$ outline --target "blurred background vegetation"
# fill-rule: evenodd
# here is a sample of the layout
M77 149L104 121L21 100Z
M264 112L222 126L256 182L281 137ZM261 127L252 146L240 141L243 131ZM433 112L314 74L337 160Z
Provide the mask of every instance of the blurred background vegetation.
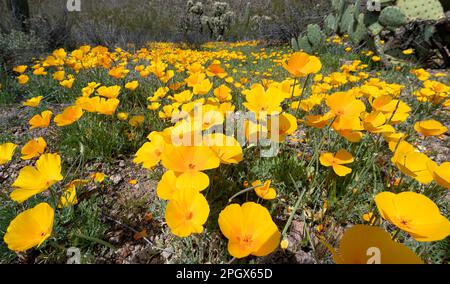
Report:
M67 0L0 0L0 64L18 64L40 54L44 50L51 50L61 47L72 49L82 44L102 45L110 47L125 47L130 44L140 46L149 41L167 41L200 43L214 39L208 34L192 33L188 35L182 26L188 16L187 0L101 0L97 1L81 0L81 12L67 12ZM321 21L329 11L328 0L222 0L230 5L233 15L232 21L223 39L229 41L256 39L262 39L270 43L287 42L305 28L308 23ZM198 0L205 8L205 14L212 14L213 0Z

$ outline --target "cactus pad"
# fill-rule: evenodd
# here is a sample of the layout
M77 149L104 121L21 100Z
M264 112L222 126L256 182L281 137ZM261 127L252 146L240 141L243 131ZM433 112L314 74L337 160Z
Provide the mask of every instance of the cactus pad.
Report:
M360 13L358 16L356 23L353 25L352 29L349 34L350 38L355 45L357 45L361 43L366 37L368 32L366 27L364 23L364 14Z
M329 35L330 35L336 32L338 27L338 23L336 18L334 15L330 14L325 18L324 25L325 32Z
M320 47L324 42L325 40L325 36L321 29L319 25L315 24L311 24L307 26L307 35L309 42L314 49L316 49Z
M292 38L291 41L291 43L292 49L296 51L299 50L299 46L296 38Z
M379 19L380 24L387 27L387 26L392 27L398 27L406 24L408 21L405 15L400 8L399 8L395 6L390 6L383 9L380 14Z
M398 0L397 5L400 9L409 19L414 20L438 20L445 17L444 10L439 0Z
M298 43L298 50L302 50L307 53L312 53L313 51L313 49L307 37L308 36L304 36L304 37L299 38Z
M382 25L377 22L373 23L375 24L370 25L368 29L370 33L372 36L379 35L384 28Z
M349 26L350 28L353 24L355 20L355 6L353 5L349 5L345 10L342 16L340 26L340 31L343 33L349 33Z

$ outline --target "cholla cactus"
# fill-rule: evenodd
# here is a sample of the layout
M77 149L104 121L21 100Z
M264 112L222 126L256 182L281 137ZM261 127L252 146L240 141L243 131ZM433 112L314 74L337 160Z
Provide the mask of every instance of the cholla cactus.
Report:
M225 2L215 2L211 5L213 5L213 15L208 17L209 16L202 16L202 23L209 28L211 38L218 40L223 40L225 34L230 28L234 17L234 13L231 9L229 4Z
M217 40L223 40L225 33L230 29L234 16L229 4L225 2L216 2L208 1L207 5L211 6L211 9L205 8L201 2L194 3L192 0L187 1L187 11L183 25L183 29L185 33L192 32L198 32L203 35L205 28L209 30L211 38ZM204 13L209 10L212 10L212 14L209 16Z
M272 19L274 18L265 15L259 16L261 15L255 15L250 18L249 23L251 30L255 32L261 32L264 26L268 23L274 20Z
M201 23L201 19L204 12L203 8L203 4L200 2L195 3L191 0L187 1L187 7L186 11L187 11L183 24L183 29L185 33L187 33L193 31L197 31L201 33L203 33L203 27Z

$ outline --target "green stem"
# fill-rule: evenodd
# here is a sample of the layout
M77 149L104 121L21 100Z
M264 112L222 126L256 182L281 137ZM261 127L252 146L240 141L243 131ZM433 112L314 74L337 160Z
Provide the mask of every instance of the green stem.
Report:
M303 190L303 191L299 197L298 198L296 202L288 220L282 232L282 237L285 238L288 230L294 218L296 212L299 208L305 194L306 190ZM298 190L297 184L296 183L293 179L292 176L290 176L294 185L294 187Z
M305 81L302 91L302 92L299 97L298 105L295 113L295 117L299 116L298 115L298 114L300 107L300 98L304 96L305 92L311 76L311 74L308 74ZM295 88L295 83L294 85L294 90Z
M78 233L74 233L74 236L96 243L103 245L111 249L115 250L116 248L111 244L105 241L98 238L88 236Z
M262 184L257 186L256 186L245 189L237 193L231 197L228 201L228 203L231 203L232 200L237 197L254 189L264 186L264 184Z
M397 229L392 238L392 239L394 242L397 238L400 232L400 229Z

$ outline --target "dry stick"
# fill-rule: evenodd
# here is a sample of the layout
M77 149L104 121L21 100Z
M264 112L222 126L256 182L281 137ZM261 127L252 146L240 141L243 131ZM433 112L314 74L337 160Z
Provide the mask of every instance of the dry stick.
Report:
M138 231L131 227L125 224L121 223L121 222L110 217L105 215L103 215L105 218L115 223L128 229L137 234L139 233ZM157 250L158 250L170 253L171 253L172 255L173 251L168 250L156 247L153 244L148 238L144 237L142 237L146 242Z

